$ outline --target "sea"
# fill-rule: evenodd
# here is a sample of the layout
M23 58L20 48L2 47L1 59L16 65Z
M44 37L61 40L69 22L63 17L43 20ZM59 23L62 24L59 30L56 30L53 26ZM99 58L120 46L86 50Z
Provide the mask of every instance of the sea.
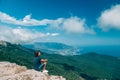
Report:
M115 46L111 45L109 46L79 46L80 52L80 53L84 54L85 53L93 52L101 54L109 55L113 56L120 57L120 45L113 45Z

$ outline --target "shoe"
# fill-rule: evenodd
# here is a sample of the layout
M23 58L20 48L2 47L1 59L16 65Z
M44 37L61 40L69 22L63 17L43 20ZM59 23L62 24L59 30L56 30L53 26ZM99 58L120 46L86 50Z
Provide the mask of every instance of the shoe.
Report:
M48 70L44 70L41 72L46 73L48 72Z

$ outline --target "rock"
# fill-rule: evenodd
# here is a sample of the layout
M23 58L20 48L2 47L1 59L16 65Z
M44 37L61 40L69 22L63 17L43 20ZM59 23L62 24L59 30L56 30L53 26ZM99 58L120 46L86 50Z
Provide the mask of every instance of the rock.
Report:
M0 41L0 45L7 47L7 43L4 41Z
M0 62L0 80L67 80L61 76L58 76L50 75L46 73L39 72L32 69L28 69L24 66L20 66L14 63L6 62Z

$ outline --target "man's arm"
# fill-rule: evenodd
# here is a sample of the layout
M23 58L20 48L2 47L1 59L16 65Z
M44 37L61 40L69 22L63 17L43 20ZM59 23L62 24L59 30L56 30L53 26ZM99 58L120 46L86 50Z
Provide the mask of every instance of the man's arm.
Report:
M45 59L41 59L40 61L43 62L47 62L49 60Z

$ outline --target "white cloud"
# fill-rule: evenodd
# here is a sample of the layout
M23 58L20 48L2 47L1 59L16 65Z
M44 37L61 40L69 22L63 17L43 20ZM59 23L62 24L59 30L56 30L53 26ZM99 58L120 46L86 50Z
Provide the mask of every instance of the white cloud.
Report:
M58 33L49 33L49 32L45 34L48 36L58 36L60 34Z
M16 28L14 29L9 27L1 26L0 27L0 40L2 40L14 43L24 43L28 42L26 43L33 42L36 40L40 40L42 37L53 36L59 36L57 35L52 35L55 34L59 34L57 33L43 33L35 31L34 32L28 29Z
M98 19L98 24L102 30L107 31L105 30L114 29L119 29L120 31L120 5L114 5L116 6L112 6L111 8L104 11L103 11L101 15Z
M59 24L60 23L62 19L54 20L45 19L41 20L32 19L31 16L32 15L27 15L22 19L17 20L15 17L11 17L10 15L6 14L7 13L0 12L0 22L14 24L15 25L28 26L38 26L52 24Z
M63 23L63 29L67 30L68 32L79 33L87 33L94 34L95 32L94 33L93 29L88 28L85 22L85 19L81 19L77 17L70 17L72 18L65 19Z
M22 19L17 20L16 18L12 17L9 15L5 13L1 12L0 13L0 21L4 23L15 24L13 25L28 26L46 26L44 25L49 26L51 26L52 30L54 28L56 28L67 31L67 32L78 33L88 33L92 34L95 33L93 29L88 27L85 22L85 19L82 19L78 17L63 18L59 18L55 20L51 20L47 19L39 20L33 19L32 20L31 15L27 15ZM55 35L54 33L53 36Z
M58 33L52 33L51 36L58 36L60 34Z

